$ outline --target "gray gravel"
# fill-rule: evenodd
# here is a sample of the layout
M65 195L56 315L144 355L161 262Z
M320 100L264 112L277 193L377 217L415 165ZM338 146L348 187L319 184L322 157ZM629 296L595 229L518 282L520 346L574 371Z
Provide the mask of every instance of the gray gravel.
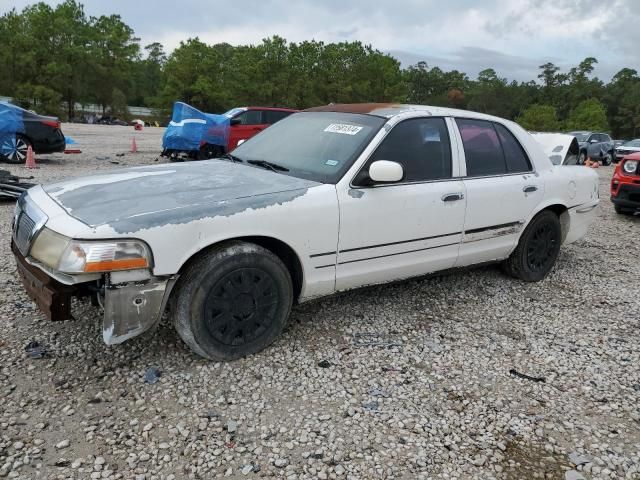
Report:
M228 364L207 362L191 354L166 321L152 333L112 348L101 343L100 312L86 304L75 304L76 321L48 323L22 291L9 248L12 205L0 204L0 280L0 477L19 478L181 479L186 478L398 478L561 479L640 478L640 347L638 343L640 304L638 237L640 218L616 216L607 195L612 168L600 168L602 202L596 224L585 240L563 248L555 271L542 283L527 284L512 280L491 267L352 292L294 308L291 324L281 339L263 353ZM136 135L140 154L115 155L129 150L132 127L64 125L64 132L75 139L82 155L51 155L38 158L41 168L32 172L38 181L49 181L110 168L157 161L162 129L147 128ZM24 347L34 340L47 349L44 359L30 358ZM155 366L162 374L155 384L144 383L145 372ZM510 374L510 370L546 380L536 382ZM15 166L10 171L22 175L32 173Z

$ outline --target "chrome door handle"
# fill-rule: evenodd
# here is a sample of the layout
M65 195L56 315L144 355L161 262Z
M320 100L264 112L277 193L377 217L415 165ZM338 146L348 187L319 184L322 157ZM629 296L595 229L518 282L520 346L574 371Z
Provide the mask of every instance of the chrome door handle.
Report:
M538 190L538 187L534 185L528 185L523 188L523 192L526 193L530 193L534 192Z
M462 193L450 193L442 196L442 201L445 202L456 201L464 199L464 194Z

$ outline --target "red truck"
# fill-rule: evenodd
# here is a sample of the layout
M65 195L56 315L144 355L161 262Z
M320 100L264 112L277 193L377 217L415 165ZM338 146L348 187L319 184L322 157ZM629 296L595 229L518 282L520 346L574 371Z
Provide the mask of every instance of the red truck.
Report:
M624 156L616 166L611 183L611 200L614 204L615 211L619 214L632 214L640 211L640 152Z

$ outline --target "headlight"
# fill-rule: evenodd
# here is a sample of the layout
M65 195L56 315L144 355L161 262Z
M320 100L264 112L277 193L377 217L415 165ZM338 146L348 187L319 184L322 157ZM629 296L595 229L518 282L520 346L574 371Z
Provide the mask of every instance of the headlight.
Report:
M61 272L70 274L87 273L96 273L146 268L151 267L151 254L146 244L140 241L132 240L86 241L70 239L45 228L39 234L30 251L30 255L50 267Z
M638 161L634 160L626 160L623 166L623 170L627 173L635 173L636 170L638 166Z

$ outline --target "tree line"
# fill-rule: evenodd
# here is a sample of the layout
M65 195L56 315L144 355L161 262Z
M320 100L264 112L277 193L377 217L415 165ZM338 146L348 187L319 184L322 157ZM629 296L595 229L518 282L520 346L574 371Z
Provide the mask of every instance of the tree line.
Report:
M0 94L13 97L23 106L67 119L76 118L75 104L99 104L105 112L126 117L126 105L150 106L167 117L174 101L181 100L207 112L222 112L234 106L257 105L302 108L328 103L379 102L403 102L469 109L515 120L528 129L537 131L594 130L610 131L614 137L630 138L640 134L640 77L635 69L623 68L607 83L592 75L598 60L590 56L566 72L552 63L541 65L536 79L524 82L508 81L491 68L481 71L474 80L459 70L447 71L423 62L403 69L397 59L360 42L327 43L313 40L294 43L274 35L257 45L233 46L225 43L209 45L196 38L185 40L168 55L160 42L142 46L134 31L117 15L95 17L86 15L83 5L74 0L67 0L54 7L39 2L18 12L14 9L0 16Z

